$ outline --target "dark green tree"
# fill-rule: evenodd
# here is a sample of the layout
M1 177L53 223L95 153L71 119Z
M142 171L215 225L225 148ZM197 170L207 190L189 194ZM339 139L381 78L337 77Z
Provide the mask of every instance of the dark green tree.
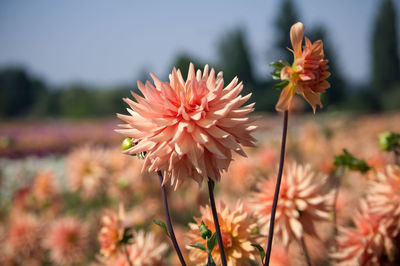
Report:
M332 45L332 43L329 38L329 35L323 26L318 26L313 28L308 35L313 43L317 40L322 40L324 45L324 51L325 57L328 61L329 71L331 75L328 80L331 86L322 96L322 102L329 110L329 106L336 105L342 103L345 99L346 94L345 87L346 87L345 80L339 67L336 60L337 57Z
M400 67L397 34L396 13L393 2L392 0L383 0L380 5L375 21L372 38L372 92L376 95L385 97L383 93L387 92L393 89L394 84L400 80Z
M224 81L229 82L236 76L238 76L239 80L244 82L245 85L250 86L255 83L253 73L253 69L252 62L250 56L250 50L248 45L246 39L245 33L243 29L237 29L227 33L219 43L218 50L219 60L217 64L219 69L223 70L224 76Z
M291 47L290 37L289 33L292 25L299 21L299 16L296 11L297 10L292 0L283 0L276 18L275 25L276 30L274 38L276 39L275 46L276 50L279 54L279 59L283 59L289 61L291 57L291 55L286 48Z
M15 67L0 69L0 116L7 117L12 117L24 115L30 115L30 111L32 107L38 99L47 90L43 82L33 77L22 68Z

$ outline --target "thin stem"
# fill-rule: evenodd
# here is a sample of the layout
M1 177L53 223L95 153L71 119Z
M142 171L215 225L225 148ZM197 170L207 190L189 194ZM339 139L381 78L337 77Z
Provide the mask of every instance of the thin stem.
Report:
M215 203L213 189L214 191L214 183L209 177L208 182L208 186L210 202L211 207L217 236L218 243L221 259L222 266L226 266L227 265L223 244L222 237L219 224L217 212Z
M335 237L338 233L337 216L337 201L342 178L344 170L344 168L343 166L339 168L338 173L336 177L336 182L334 200L333 206L334 208L333 214L334 230L334 235Z
M128 262L129 266L133 266L133 265L129 257L129 255L128 250L126 246L121 247L123 248L126 258L127 262Z
M161 187L163 203L164 211L166 219L168 231L169 231L170 238L173 244L175 250L179 258L180 262L182 266L186 266L186 265L185 261L181 252L175 236L171 220L169 212L167 197L165 187L166 186L162 184L163 182L163 177L161 171L157 171Z
M272 242L273 238L274 228L275 215L279 196L280 187L282 176L284 164L285 152L286 141L288 122L288 112L287 109L284 113L283 129L281 147L280 156L280 160L278 173L275 190L271 214L269 232L267 249L265 258L264 265L265 266L269 265L272 247Z
M303 235L300 240L301 244L306 260L308 266L311 266L311 260L306 246Z

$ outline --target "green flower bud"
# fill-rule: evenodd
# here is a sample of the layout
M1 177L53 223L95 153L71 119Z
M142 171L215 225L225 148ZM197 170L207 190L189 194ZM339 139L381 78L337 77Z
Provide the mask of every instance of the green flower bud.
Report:
M379 135L379 144L382 150L387 151L393 151L400 147L400 134L397 134L392 132L386 131L388 132L384 132Z
M132 140L132 138L128 137L124 139L124 142L123 140L121 147L122 145L122 150L124 151L132 147L133 147Z

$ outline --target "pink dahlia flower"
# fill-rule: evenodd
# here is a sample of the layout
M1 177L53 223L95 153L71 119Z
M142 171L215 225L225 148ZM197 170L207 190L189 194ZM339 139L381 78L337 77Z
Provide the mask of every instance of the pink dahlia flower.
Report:
M55 221L51 224L43 242L44 247L50 250L50 257L52 261L58 265L62 265L66 264L69 265L82 263L86 257L88 249L89 241L88 230L85 224L73 217L64 217Z
M353 217L355 228L340 228L340 233L337 239L337 243L338 251L331 254L331 257L337 260L339 265L382 265L382 259L385 260L392 257L393 249L393 245L392 238L388 234L387 229L383 222L382 217L377 214L370 211L366 202L362 199L361 204L361 211L355 213Z
M288 247L291 241L301 239L305 233L313 237L318 237L316 230L317 222L328 221L330 220L332 193L326 186L327 176L313 171L310 165L303 166L293 163L288 167L283 176L276 213L275 222L275 234L279 236L285 246ZM268 232L269 225L274 195L275 180L267 179L258 184L259 192L255 193L250 205L259 219L259 223L263 225L261 233Z
M123 99L129 106L129 115L118 114L118 117L127 123L122 125L116 131L132 139L133 147L124 152L131 154L146 152L143 168L152 171L162 171L164 175L164 184L170 181L175 188L189 176L200 184L205 177L216 181L220 180L222 170L226 170L232 160L232 150L243 156L246 156L241 146L254 146L255 139L249 134L257 128L250 123L254 120L245 116L253 111L254 103L245 106L241 106L250 98L251 94L245 96L239 95L243 87L236 77L225 87L221 71L215 78L215 71L206 65L203 72L199 70L195 71L193 64L190 65L186 82L179 71L174 68L169 76L170 82L162 82L151 72L154 85L148 81L145 85L139 81L138 86L144 97L131 92L136 101L127 98Z

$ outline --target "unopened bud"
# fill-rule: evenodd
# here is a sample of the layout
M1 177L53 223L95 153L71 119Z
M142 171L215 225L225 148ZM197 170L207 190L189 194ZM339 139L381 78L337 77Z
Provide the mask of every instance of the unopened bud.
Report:
M133 147L132 140L132 138L128 137L124 139L124 142L123 140L121 147L122 145L122 150L124 151L132 147Z
M212 233L204 223L202 220L200 227L199 225L200 235L203 239L210 238L212 235Z

